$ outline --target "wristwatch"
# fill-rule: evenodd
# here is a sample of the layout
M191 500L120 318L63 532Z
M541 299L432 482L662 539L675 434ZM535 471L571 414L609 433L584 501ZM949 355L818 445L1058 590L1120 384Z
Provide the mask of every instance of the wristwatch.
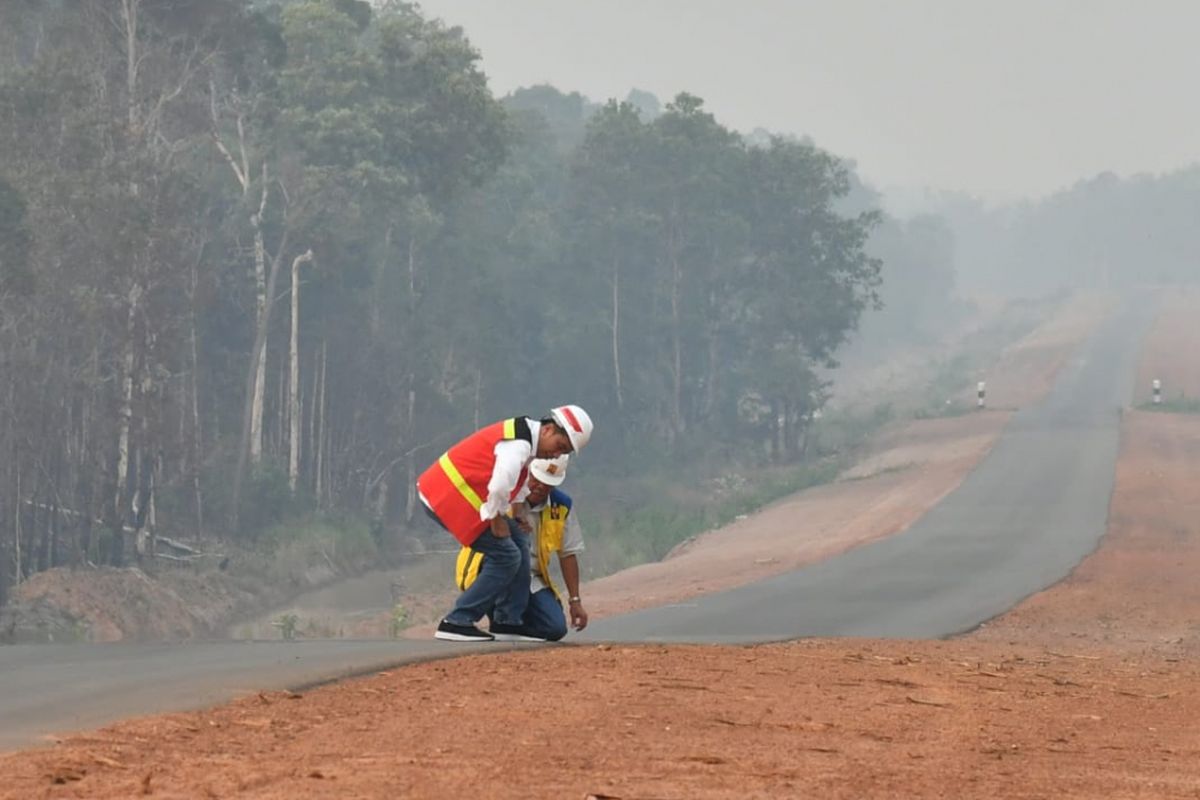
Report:
M581 601L581 597L577 596L573 596L569 597L569 602L574 603L580 603Z

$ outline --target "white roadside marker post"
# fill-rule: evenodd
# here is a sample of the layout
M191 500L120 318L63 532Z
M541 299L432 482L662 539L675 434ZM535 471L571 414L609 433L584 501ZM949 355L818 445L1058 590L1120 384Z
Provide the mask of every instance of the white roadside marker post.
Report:
M977 385L977 407L982 410L986 404L986 385L984 381L979 381Z
M1161 389L1162 387L1161 380L1156 378L1152 382L1153 405L1161 405Z

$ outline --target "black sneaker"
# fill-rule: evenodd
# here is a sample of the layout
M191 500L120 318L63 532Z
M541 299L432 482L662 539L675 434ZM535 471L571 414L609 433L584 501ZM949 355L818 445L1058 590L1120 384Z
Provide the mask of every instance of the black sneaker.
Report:
M527 630L524 626L499 623L493 622L490 627L490 632L493 638L498 641L517 641L540 642L548 641L546 638L531 634Z
M495 638L492 634L482 631L473 625L459 625L443 620L439 625L435 634L435 638L444 640L465 642L480 641L490 641Z

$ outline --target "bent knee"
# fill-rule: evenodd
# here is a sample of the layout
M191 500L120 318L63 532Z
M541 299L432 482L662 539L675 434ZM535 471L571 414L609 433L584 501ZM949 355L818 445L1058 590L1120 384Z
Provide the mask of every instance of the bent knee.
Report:
M504 540L506 543L486 554L484 561L485 568L490 563L496 569L509 572L518 570L522 562L522 552L518 545L510 540Z

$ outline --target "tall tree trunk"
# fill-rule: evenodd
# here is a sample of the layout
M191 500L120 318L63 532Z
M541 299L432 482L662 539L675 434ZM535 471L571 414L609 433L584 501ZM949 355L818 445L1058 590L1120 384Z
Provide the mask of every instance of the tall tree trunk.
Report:
M191 454L190 464L191 478L195 508L195 532L197 536L202 535L204 529L203 498L201 477L203 457L203 442L199 401L198 380L199 368L195 301L196 303L197 267L193 262L190 279L190 295L189 299L190 317L189 342L190 348L190 388ZM186 416L181 409L181 416Z
M617 404L618 412L623 411L623 393L620 361L619 330L620 313L619 294L619 286L620 266L618 258L614 255L612 262L612 321L611 325L612 337L612 349L615 396Z
M322 503L324 484L323 480L325 457L325 448L326 428L325 421L327 353L327 341L323 339L321 349L320 386L317 398L317 428L316 441L317 445L314 469L316 481L315 490L318 504Z
M137 309L143 290L139 283L134 283L129 292L126 332L122 361L121 396L118 412L118 429L116 486L113 501L114 524L113 531L115 547L115 565L119 566L123 560L124 544L123 540L127 511L125 502L130 464L130 430L131 426L135 360L135 332Z
M257 373L258 360L265 349L274 294L277 283L279 269L287 247L287 232L286 227L278 250L271 262L267 280L266 295L268 300L263 318L258 324L250 358L250 366L247 377L241 436L239 441L237 465L235 469L231 514L231 529L236 532L240 510L240 503L251 436L254 385Z
M407 378L408 389L405 439L409 446L405 455L406 471L405 521L410 523L415 514L417 502L415 450L412 445L415 434L414 426L416 397L415 374L410 366ZM416 319L417 296L415 285L416 261L416 250L415 237L410 236L408 242L408 267L409 287L408 300L410 321ZM476 412L478 416L478 403Z
M139 563L149 554L153 548L150 540L152 535L151 524L154 514L153 496L155 459L150 428L150 403L146 402L153 396L154 390L148 378L143 380L141 395L147 407L141 418L141 427L136 458L136 485L135 492L136 504L134 532L136 544L135 550Z
M250 430L249 456L252 463L257 464L261 462L263 447L263 429L266 373L266 343L257 352L254 370ZM255 236L255 280L256 302L256 331L264 327L268 312L267 286L265 264L265 251L260 222L254 224Z
M313 474L315 455L317 451L316 440L317 399L319 390L319 383L320 347L313 348L310 373L311 377L308 395L307 431L304 451L307 455L307 471L308 477L307 484L310 491L315 491L313 484ZM302 459L302 472L305 463Z
M782 463L786 457L786 401L777 401L772 403L774 450L774 463Z
M299 274L301 264L312 260L312 250L293 260L291 272L291 321L289 355L289 390L288 407L289 429L289 487L294 495L297 488L300 464L300 441L299 338L300 290Z
M141 0L121 0L121 9L126 43L126 79L128 124L130 132L136 136L140 131L137 97L138 72L141 61L137 51L138 18Z
M23 578L22 552L21 548L22 540L22 524L21 474L18 466L15 475L15 500L13 504L15 555L15 565L13 581L14 585L21 585Z
M405 516L406 521L411 521L415 514L417 501L416 482L416 449L410 445L405 455L406 463L406 493ZM407 422L408 440L410 444L415 434L414 427L414 422L416 391L411 382L412 376L410 376L410 387L408 393Z
M382 252L383 256L376 261L375 273L373 277L373 285L378 289L387 285L387 277L388 267L392 257L391 250L394 233L394 225L389 223L384 233ZM381 334L383 310L386 300L386 293L382 291L377 291L370 294L368 306L368 328L373 339ZM411 239L410 241L410 259L411 257Z
M87 504L82 510L85 515L85 551L89 559L101 560L92 519L106 517L103 507L106 503L104 496L106 488L101 484L99 495L101 507L97 512L93 505L96 501L96 482L90 477L92 472L82 460L82 454L91 452L94 446L90 442L90 432L93 428L87 424L92 420L95 410L102 407L99 398L100 355L98 346L93 344L90 360L89 374L91 386L85 401L85 411L82 418L85 426L82 436L83 444L81 451L81 472L88 476L85 493Z
M374 518L381 526L387 518L388 505L390 498L390 487L391 479L390 472L378 480L377 488L372 505Z
M672 443L683 433L682 396L682 357L680 299L682 276L681 266L679 262L678 244L673 231L670 249L671 275L672 352L672 403L671 407L672 427L671 437Z
M718 330L719 310L716 297L716 292L710 290L707 331L708 341L707 376L702 415L706 421L711 420L716 405L717 395L719 363Z
M274 410L274 414L266 414L267 418L274 417L273 422L270 426L270 451L281 455L284 451L284 443L287 437L288 421L287 417L288 405L287 401L289 364L287 357L280 359L276 384L276 394L273 409L265 409L264 413L270 410Z
M114 519L113 532L113 564L119 566L124 562L124 540L127 509L127 485L130 457L129 451L134 372L134 331L137 305L144 289L136 279L130 290L126 341L122 362L122 389L118 418L118 459L116 479L116 489L113 506ZM138 80L141 57L138 51L138 29L141 0L120 0L126 43L126 96L129 137L136 142L142 138L142 123L138 101ZM130 192L135 197L140 194L140 187L136 180L130 180Z
M270 198L270 175L268 162L264 158L261 168L260 188L257 206L248 216L253 234L255 302L255 333L264 326L270 300L267 273L267 256L263 228L266 208ZM235 114L238 154L236 158L222 138L220 131L220 115L217 109L215 85L210 81L211 136L216 147L229 166L242 191L243 202L249 202L251 185L249 149L246 142L243 114L239 111ZM261 461L263 446L263 427L266 371L266 345L255 358L252 388L250 392L249 455L252 463L257 464Z
M482 378L482 368L476 365L476 376L474 396L474 401L473 430L479 430L481 423L481 400ZM411 428L411 419L408 426Z

